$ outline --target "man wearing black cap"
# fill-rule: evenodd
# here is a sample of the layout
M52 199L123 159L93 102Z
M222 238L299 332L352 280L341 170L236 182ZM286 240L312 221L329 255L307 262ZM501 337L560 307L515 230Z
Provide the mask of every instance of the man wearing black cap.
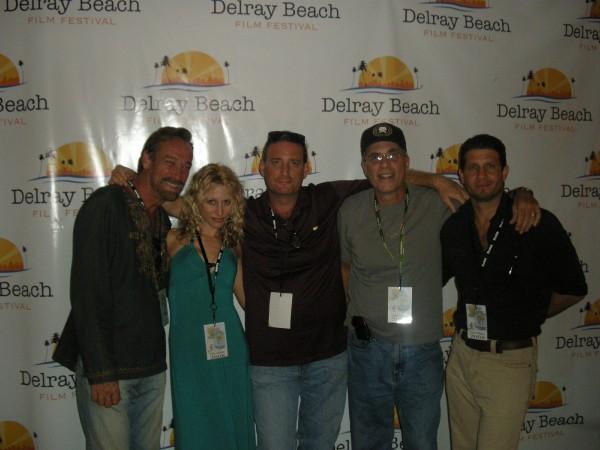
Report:
M442 354L439 344L442 327L442 304L440 228L451 213L434 190L410 184L406 181L409 159L404 135L400 129L388 123L381 123L364 130L361 139L362 169L373 188L349 197L340 209L338 223L345 286L349 303L347 308L349 375L349 407L353 450L390 449L394 440L393 409L397 408L402 429L403 448L410 450L437 449L437 431L440 419L440 404L443 382Z

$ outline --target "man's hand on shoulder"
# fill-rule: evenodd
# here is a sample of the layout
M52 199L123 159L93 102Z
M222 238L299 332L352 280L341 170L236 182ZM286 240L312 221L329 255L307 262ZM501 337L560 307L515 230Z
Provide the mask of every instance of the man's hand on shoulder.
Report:
M118 381L110 382L94 384L91 384L91 399L100 405L109 408L119 403L121 399L120 395L120 391Z
M438 192L442 201L453 213L456 212L456 206L465 203L469 198L468 194L460 184L442 175L431 175L434 177L433 182L433 186Z
M136 175L136 172L126 167L121 165L117 165L111 172L111 177L109 180L109 184L114 184L125 187L129 181L134 179Z
M518 233L522 234L530 230L532 227L537 226L541 218L541 209L531 190L524 188L516 188L513 193L512 217L510 223L510 224L514 224L515 228Z

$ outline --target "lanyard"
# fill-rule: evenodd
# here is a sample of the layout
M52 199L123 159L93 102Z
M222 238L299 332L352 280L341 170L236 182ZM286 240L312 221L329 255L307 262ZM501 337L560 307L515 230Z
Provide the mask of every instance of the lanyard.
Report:
M483 256L482 261L480 267L483 268L485 267L489 257L498 238L500 234L501 229L503 228L504 222L504 217L500 222L493 236L491 241L488 246ZM509 271L509 276L512 271L512 265Z
M205 264L209 289L211 296L211 303L210 307L212 312L213 324L216 324L216 316L217 306L215 301L215 297L216 283L219 270L220 264L223 254L224 247L221 245L217 259L215 264L214 277L214 283L213 280L213 276L211 273L209 265L210 265L200 234L196 230L196 234Z
M133 182L128 180L127 183L130 189L132 190L136 197L138 201L144 210L146 209L145 204L139 192L133 183Z
M301 249L301 242L297 232L293 231L288 230L290 235L289 243L285 246L285 250L283 253L282 263L280 267L279 282L279 293L283 292L283 274L285 271L287 259L288 254L290 245L294 249ZM279 241L278 236L277 223L276 218L274 212L272 208L270 208L271 217L274 236L276 241Z
M402 285L402 273L405 256L405 228L406 218L409 202L409 192L407 188L404 203L404 213L402 222L400 227L399 248L398 264L399 270L399 284ZM386 242L383 230L380 214L380 210L376 195L374 195L374 200L373 207L380 239L386 251L392 260L395 259Z
M151 231L152 249L151 247L154 264L154 282L157 293L159 290L159 284L158 280L160 272L160 268L163 260L163 249L162 245L163 243L160 238L154 235L155 231ZM137 201L141 207L144 212L144 215L148 217L148 212L146 208L145 204L138 190L135 186L132 181L128 180L127 182L128 186L133 192L135 196ZM152 224L150 224L150 228L152 229Z

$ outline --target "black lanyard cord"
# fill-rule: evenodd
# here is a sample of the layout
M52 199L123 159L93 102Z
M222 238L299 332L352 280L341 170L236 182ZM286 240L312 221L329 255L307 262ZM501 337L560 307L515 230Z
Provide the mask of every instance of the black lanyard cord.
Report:
M221 245L217 259L215 264L214 277L214 282L213 279L213 275L210 270L210 264L200 235L196 230L196 236L204 259L208 285L211 296L211 304L210 306L213 320L213 324L216 324L216 315L217 307L215 297L216 283L221 261L223 255L224 249L223 245Z

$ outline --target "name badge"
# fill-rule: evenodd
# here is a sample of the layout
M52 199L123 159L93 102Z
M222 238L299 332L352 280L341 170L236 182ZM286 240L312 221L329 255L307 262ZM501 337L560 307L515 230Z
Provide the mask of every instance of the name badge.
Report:
M224 322L220 322L215 324L208 324L204 325L204 333L205 339L207 360L222 359L228 357L228 349L225 326Z
M405 324L411 324L413 320L412 311L412 287L388 287L388 323Z
M294 296L290 293L271 292L269 303L269 316L268 323L269 327L287 329L291 329L292 298Z
M166 289L162 289L158 292L158 296L161 314L161 320L163 327L169 324L169 315L168 311L167 300Z
M471 339L480 340L487 340L488 338L487 314L485 305L466 304L467 337Z

